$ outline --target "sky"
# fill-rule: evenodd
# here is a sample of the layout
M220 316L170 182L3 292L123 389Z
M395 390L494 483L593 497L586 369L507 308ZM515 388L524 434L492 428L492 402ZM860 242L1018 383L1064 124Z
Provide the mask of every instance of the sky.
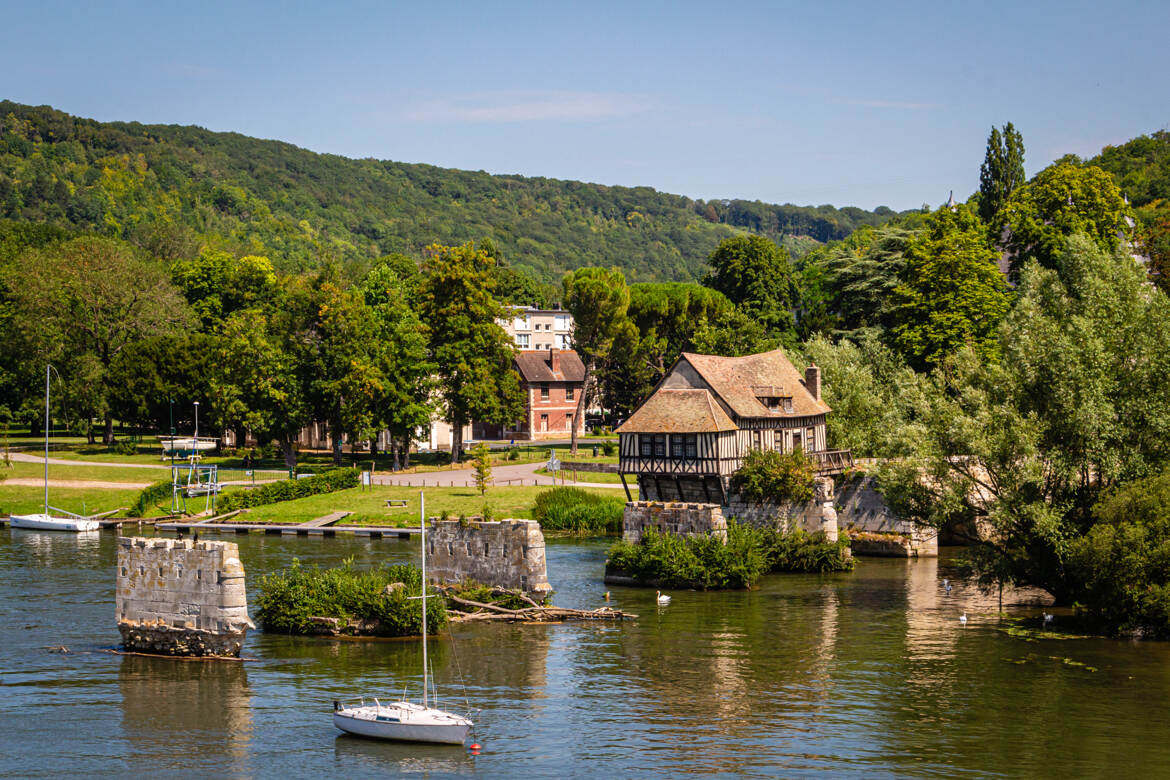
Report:
M1066 152L1092 157L1102 146L1170 127L1169 2L952 3L706 2L333 2L20 2L0 0L0 99L42 105L98 120L192 125L289 142L318 152L655 189L702 199L739 198L804 205L912 208L974 193L990 128L1011 121L1023 135L1029 176Z

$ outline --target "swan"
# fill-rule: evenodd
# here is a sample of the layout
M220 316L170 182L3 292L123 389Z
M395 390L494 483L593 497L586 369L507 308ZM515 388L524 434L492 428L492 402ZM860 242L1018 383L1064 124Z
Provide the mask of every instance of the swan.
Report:
M1043 621L1045 625L1050 624L1054 619L1054 615L1049 613L1043 613Z
M959 620L962 625L966 625L968 621L968 619L966 614L965 612L960 616Z
M656 591L656 600L659 605L664 605L669 604L671 600L671 596L662 594L661 591Z

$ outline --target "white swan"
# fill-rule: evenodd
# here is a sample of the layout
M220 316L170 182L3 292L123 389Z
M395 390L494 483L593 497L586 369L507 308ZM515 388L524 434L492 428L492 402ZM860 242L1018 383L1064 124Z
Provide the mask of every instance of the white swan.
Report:
M966 614L965 612L960 616L959 620L962 625L966 625L968 621L968 619Z
M656 600L659 605L664 605L669 604L671 600L671 596L662 594L661 591L656 591Z
M1052 623L1054 619L1054 615L1050 613L1043 613L1043 621L1045 625Z

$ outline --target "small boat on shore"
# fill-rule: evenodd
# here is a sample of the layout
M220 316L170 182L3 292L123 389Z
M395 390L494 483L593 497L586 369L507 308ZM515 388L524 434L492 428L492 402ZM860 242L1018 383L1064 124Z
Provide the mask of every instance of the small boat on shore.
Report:
M164 453L187 454L197 452L206 452L216 449L218 438L206 437L169 437L158 437Z
M100 530L100 524L97 520L80 516L73 513L50 506L48 496L48 479L50 412L50 383L52 368L49 364L46 369L45 402L45 427L44 498L44 509L42 513L23 515L12 515L9 520L10 527L30 530L47 531L84 532ZM50 514L51 509L64 517Z
M422 633L423 695L421 705L403 700L383 705L375 697L373 705L366 704L363 698L358 705L346 705L334 700L333 722L337 728L354 735L385 740L463 745L473 724L469 718L440 710L429 706L428 697L429 678L427 654L426 585L426 532L425 499L420 492L420 512L422 555L422 594L417 597L422 599Z

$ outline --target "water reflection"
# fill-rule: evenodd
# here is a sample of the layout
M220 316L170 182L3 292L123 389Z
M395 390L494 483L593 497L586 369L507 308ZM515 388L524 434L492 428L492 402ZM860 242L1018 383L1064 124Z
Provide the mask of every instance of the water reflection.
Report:
M377 773L439 775L475 775L475 759L459 746L446 746L409 743L382 742L343 734L334 739L334 756L339 766L347 773L368 771Z
M149 764L177 771L199 773L201 767L216 775L245 776L250 775L249 744L253 733L250 694L245 661L191 661L122 656L119 680L122 705L122 728L124 737L137 757L147 759ZM185 749L176 751L176 739L180 740Z

